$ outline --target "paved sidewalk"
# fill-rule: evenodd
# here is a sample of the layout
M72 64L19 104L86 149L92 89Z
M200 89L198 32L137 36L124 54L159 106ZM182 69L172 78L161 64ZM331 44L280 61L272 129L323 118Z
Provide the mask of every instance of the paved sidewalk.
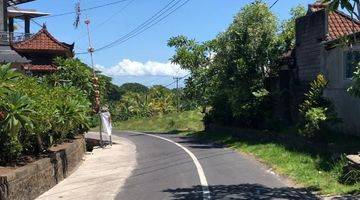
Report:
M55 199L68 200L76 199L97 200L109 200L114 199L116 195L120 190L126 179L130 176L132 171L136 165L136 147L132 142L126 139L113 136L114 145L111 147L107 147L103 149L99 148L94 149L93 152L86 155L85 160L77 170L63 181L36 199L39 200L51 200ZM95 133L89 133L93 137Z

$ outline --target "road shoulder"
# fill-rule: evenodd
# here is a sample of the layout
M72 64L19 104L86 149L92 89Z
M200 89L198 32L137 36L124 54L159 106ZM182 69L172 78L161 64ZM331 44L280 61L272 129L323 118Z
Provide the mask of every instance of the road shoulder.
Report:
M136 146L129 140L121 137L113 136L114 145L111 147L109 146L103 149L99 148L94 149L93 152L86 155L84 161L78 169L72 174L53 188L37 198L37 200L60 199L64 200L77 199L97 200L98 199L107 200L114 199L121 189L127 179L131 174L136 165Z

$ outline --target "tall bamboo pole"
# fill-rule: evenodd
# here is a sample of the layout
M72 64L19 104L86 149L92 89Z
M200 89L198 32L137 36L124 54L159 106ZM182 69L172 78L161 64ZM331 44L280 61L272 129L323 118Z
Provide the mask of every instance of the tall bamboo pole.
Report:
M88 40L89 46L88 51L90 55L91 59L91 65L93 72L93 79L95 98L95 110L99 116L100 126L99 125L100 141L100 146L103 147L102 127L101 116L100 101L99 82L98 78L97 78L95 69L94 65L94 61L93 56L94 50L92 46L92 44L90 32L90 20L87 18L85 21L85 22L87 29Z

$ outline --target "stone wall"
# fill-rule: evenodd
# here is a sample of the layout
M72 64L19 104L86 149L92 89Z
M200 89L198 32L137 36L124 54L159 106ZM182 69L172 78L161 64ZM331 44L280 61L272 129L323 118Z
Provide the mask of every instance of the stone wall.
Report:
M296 19L296 48L295 53L296 57L296 61L298 69L298 77L301 82L308 82L315 79L315 78L320 71L321 60L323 45L322 47L321 42L325 37L327 33L327 14L325 10L314 12L309 12L306 16Z
M73 171L74 171L83 158L85 151L85 139L81 136L71 142L64 145L58 151L50 153L48 158L44 158L8 173L0 176L0 200L30 200L34 199L54 186L69 175Z

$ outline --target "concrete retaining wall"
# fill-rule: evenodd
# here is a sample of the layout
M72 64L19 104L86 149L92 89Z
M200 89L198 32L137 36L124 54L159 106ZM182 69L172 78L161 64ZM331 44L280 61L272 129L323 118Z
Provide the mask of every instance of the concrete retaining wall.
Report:
M65 147L60 150L49 154L49 158L44 158L8 173L0 176L0 200L30 200L34 199L54 186L59 182L68 176L71 172L75 170L78 165L81 161L85 153L85 141L84 137L79 137L71 143L63 145Z

